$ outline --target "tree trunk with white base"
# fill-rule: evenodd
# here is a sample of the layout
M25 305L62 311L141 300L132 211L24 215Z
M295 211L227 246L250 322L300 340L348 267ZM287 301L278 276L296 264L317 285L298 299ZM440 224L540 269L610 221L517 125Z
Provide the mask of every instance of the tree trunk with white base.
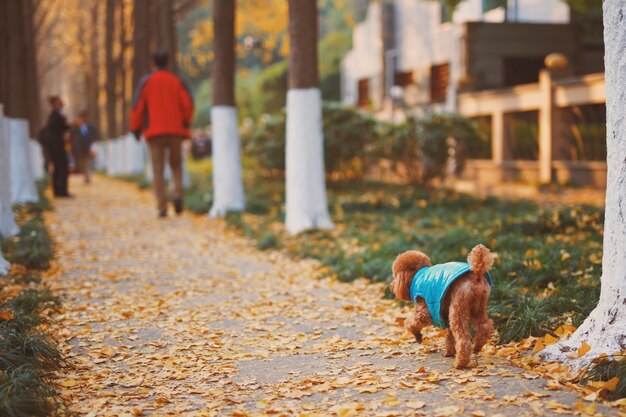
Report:
M30 144L28 124L27 120L23 119L19 119L7 118L9 129L11 168L11 186L12 202L19 204L33 203L39 201L33 171Z
M35 140L31 139L29 142L31 159L31 166L33 171L33 175L36 181L37 180L41 179L45 176L43 151L41 145Z
M16 235L19 231L14 219L14 214L12 210L11 193L11 172L10 143L6 119L3 115L3 108L0 104L0 236L8 237Z
M245 200L241 170L241 157L237 110L235 106L234 81L235 69L234 33L235 23L235 0L214 0L214 57L212 77L213 87L213 106L211 112L214 198L212 207L209 213L211 217L223 216L230 211L242 211L245 207Z
M289 68L289 90L287 96L286 159L286 228L292 235L310 229L327 229L333 227L328 214L325 179L321 106L321 94L319 88L317 49L317 21L318 17L316 0L289 0L289 29L290 45Z
M11 266L9 262L4 259L1 248L0 251L0 276L7 275L10 270Z
M607 184L601 289L600 299L597 306L585 321L570 338L550 346L539 354L543 359L549 361L555 360L565 362L579 368L587 365L594 358L603 353L610 355L626 350L626 53L626 0L605 0L603 5L605 49L607 128ZM579 348L584 341L591 346L591 350L579 359L572 359L572 352Z

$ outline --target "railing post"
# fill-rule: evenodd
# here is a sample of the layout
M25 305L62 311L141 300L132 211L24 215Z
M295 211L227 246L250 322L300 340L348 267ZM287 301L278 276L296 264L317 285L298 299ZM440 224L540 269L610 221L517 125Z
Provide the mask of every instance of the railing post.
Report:
M539 75L539 86L541 94L541 100L538 119L539 141L539 179L540 183L550 183L552 180L552 145L554 110L554 98L552 77L549 70L542 70Z
M496 110L492 115L492 160L496 165L500 165L504 159L504 143L505 135L504 114L502 110Z

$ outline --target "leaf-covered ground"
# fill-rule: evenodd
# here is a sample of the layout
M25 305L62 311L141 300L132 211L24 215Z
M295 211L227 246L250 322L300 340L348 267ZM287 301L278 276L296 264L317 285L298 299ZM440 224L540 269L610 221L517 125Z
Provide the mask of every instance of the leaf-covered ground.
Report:
M408 249L418 249L427 253L435 263L464 260L469 250L477 243L485 243L497 257L493 271L494 283L489 309L498 330L500 343L520 340L530 336L541 337L563 325L578 326L597 304L601 271L603 220L602 197L593 205L580 204L591 199L560 192L545 192L540 202L522 199L488 198L446 190L364 180L328 182L328 198L331 216L337 227L329 231L316 231L289 237L284 228L284 179L260 177L252 162L244 160L244 174L247 197L246 213L228 215L228 222L256 241L257 247L279 249L297 258L314 258L326 265L342 281L364 278L379 282L389 282L391 278L391 264L396 255ZM187 194L188 207L205 214L210 206L212 191L210 161L189 161L192 188ZM545 202L545 195L553 195L551 201Z
M383 285L361 280L346 284L324 276L328 272L316 261L293 261L276 252L261 252L221 222L195 216L156 220L152 194L138 191L132 185L98 177L90 187L72 184L76 199L59 202L50 228L58 244L61 271L56 282L61 286L66 310L57 317L56 334L74 368L59 381L77 414L96 416L172 415L223 416L391 416L414 415L439 416L547 416L561 414L620 415L619 404L597 406L581 398L581 394L565 389L562 381L542 379L538 374L512 366L502 357L519 355L519 346L489 347L475 359L477 366L467 371L453 370L451 360L442 357L442 338L437 330L429 330L424 345L417 345L398 325L407 312L383 297Z

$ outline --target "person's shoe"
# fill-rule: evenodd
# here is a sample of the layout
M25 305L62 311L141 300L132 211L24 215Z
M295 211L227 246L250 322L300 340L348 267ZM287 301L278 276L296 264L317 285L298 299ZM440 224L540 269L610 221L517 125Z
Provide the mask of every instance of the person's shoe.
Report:
M183 200L181 199L174 199L173 202L176 214L179 215L183 212L184 209L183 204Z
M69 194L63 194L57 195L54 197L59 198L73 198L73 195L72 195L68 193Z
M167 210L160 210L158 214L158 218L166 218L167 216Z

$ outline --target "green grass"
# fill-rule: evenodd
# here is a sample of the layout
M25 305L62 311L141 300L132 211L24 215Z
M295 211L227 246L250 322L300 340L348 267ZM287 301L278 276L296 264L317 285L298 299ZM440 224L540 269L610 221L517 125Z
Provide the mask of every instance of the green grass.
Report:
M626 357L623 355L616 355L618 356L599 360L588 369L583 378L583 381L608 381L615 377L619 378L619 381L615 390L615 391L609 393L609 399L615 399L626 398Z
M297 258L314 258L329 266L338 279L348 282L363 277L376 282L388 282L391 278L391 263L397 254L410 249L418 249L427 253L434 263L465 260L468 252L476 243L484 243L498 256L493 271L494 284L489 309L498 329L501 343L544 334L564 323L579 325L595 306L599 297L599 278L601 274L602 237L604 217L602 208L589 206L546 208L529 201L516 201L493 198L482 198L450 191L412 187L407 185L360 181L328 182L329 210L336 227L329 231L313 231L290 237L284 230L284 179L260 177L249 159L244 161L244 173L247 202L246 213L230 213L226 218L229 224L255 240L260 250L279 249ZM186 193L187 206L192 212L207 213L212 201L211 165L209 160L189 162L192 186Z
M3 252L8 261L22 265L29 269L42 270L48 269L53 258L53 247L51 238L48 232L41 214L37 213L20 223L20 231L17 237L8 239L2 239L1 243Z
M53 341L43 331L50 317L60 306L60 302L42 282L42 276L36 271L48 269L54 254L52 241L46 228L43 212L52 208L50 202L43 193L47 183L43 181L38 184L41 198L38 203L14 207L17 222L21 229L17 237L0 239L3 251L7 259L13 263L22 265L15 276L4 277L0 279L0 287L7 287L0 298L0 311L3 315L0 319L0 415L10 417L69 415L66 404L58 394L52 375L63 368L67 363Z

